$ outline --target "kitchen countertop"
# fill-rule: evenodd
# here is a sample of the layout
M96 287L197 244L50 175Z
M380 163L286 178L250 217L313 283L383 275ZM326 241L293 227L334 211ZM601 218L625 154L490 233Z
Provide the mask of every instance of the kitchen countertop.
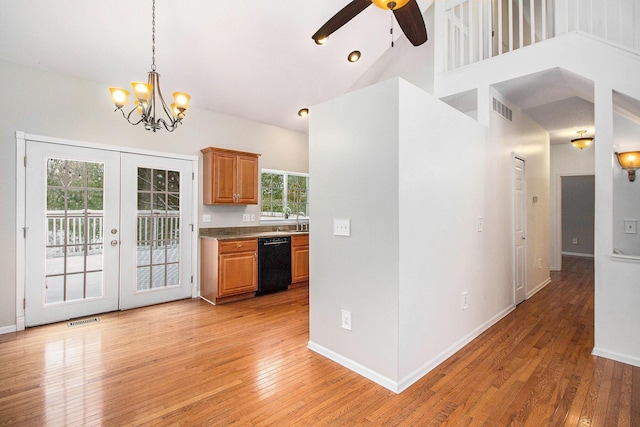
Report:
M283 225L278 227L274 226L234 227L204 228L199 228L199 237L221 240L232 240L283 236L304 235L308 235L309 231L295 231L295 225Z

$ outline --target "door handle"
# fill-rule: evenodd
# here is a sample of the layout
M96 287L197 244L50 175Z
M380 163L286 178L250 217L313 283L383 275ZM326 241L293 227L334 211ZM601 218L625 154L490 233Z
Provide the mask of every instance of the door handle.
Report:
M110 242L111 246L116 246L118 245L118 241L117 240L113 240Z

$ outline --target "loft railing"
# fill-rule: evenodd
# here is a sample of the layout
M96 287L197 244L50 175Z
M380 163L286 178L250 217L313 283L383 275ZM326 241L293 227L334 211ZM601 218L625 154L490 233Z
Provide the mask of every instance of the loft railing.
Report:
M445 24L443 50L444 54L444 71L448 71L537 43L559 35L577 31L584 32L632 50L640 51L640 4L635 0L447 0L444 9L444 20Z

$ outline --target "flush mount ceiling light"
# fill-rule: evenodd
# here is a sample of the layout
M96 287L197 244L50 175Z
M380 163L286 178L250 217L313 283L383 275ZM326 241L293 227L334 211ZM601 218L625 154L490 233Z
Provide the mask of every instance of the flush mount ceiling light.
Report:
M353 63L358 61L359 60L361 56L361 52L356 50L356 51L351 52L348 56L348 61Z
M577 131L578 135L579 133L579 137L575 139L572 139L571 142L575 147L581 149L581 150L589 146L593 143L594 138L592 137L584 137L584 134L588 131L584 130Z
M174 101L169 108L162 96L159 81L160 75L156 72L155 57L155 0L152 1L152 62L151 69L148 73L148 82L131 82L136 100L133 107L127 114L123 109L127 102L129 91L116 87L110 87L112 100L116 107L116 111L120 110L124 118L132 125L144 124L145 129L155 132L163 127L170 132L174 131L183 119L191 97L183 92L173 92ZM138 114L133 115L134 111Z
M628 174L628 178L631 182L635 181L636 170L640 167L640 151L631 151L629 152L615 153L617 157L619 163L622 169L626 170Z
M309 112L308 108L303 108L298 111L298 115L301 117L305 117L308 116Z

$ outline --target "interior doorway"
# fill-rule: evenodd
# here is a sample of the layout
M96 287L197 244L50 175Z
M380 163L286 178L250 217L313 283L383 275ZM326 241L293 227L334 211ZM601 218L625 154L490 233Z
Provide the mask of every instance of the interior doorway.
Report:
M562 256L576 256L590 258L594 258L595 222L595 174L564 174L557 175L556 186L556 207L555 260L556 271L562 271Z
M566 176L562 178L561 229L562 227L561 239L562 243L561 248L562 255L566 255L593 258L594 252L594 234L595 216L594 212L595 202L595 175L577 175L575 176Z

